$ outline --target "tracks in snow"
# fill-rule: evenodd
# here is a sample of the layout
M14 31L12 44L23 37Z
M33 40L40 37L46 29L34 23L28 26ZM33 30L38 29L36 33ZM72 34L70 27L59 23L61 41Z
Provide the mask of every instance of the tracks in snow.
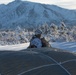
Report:
M48 58L57 64L50 64L44 65L30 69L26 71L24 71L21 73L17 75L22 75L28 72L38 69L45 67L56 65L60 66L68 75L71 75L71 73L65 68L60 64L62 64L73 60L69 60L62 63L59 63L50 56L46 55L47 54L41 53L39 51L39 53Z

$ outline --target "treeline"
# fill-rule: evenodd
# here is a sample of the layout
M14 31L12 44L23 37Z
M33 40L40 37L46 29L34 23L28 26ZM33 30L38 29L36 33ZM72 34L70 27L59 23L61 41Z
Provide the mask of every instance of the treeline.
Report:
M23 28L25 29L18 27L14 30L0 30L0 45L7 45L8 43L8 45L12 44L16 44L23 43L30 41L30 40L35 33L34 33L36 29L40 29L42 32L42 37L45 37L46 40L50 42L76 42L76 26L71 27L67 27L66 23L65 25L64 22L60 22L62 23L58 26L53 23L49 26L49 25L45 23L46 24L37 27L37 28L29 30L30 29Z

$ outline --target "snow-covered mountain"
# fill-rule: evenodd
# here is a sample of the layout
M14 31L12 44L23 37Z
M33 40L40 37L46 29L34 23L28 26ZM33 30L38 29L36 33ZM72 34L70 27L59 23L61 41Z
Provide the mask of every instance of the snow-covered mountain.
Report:
M62 21L63 21L68 25L76 25L76 11L74 10L70 10L58 7L59 6L52 5L48 5L37 3L30 2L26 1L19 1L21 0L17 1L18 0L14 1L6 5L0 5L0 28L16 28L17 26L29 28L27 27L33 27L44 24L44 23L48 23L50 25L51 23L55 23L58 24Z

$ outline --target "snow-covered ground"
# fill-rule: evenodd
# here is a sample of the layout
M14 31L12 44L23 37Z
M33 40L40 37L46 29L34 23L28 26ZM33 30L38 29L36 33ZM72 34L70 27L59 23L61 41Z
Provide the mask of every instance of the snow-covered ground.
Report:
M73 52L76 52L76 42L54 42L52 43L53 42L50 43L52 47L65 50ZM11 45L1 46L0 47L0 51L4 51L2 50L9 51L19 51L23 49L26 49L29 45L31 43L24 43L22 44Z
M51 46L55 48L66 50L72 52L76 52L76 42L53 42L55 43L51 43Z
M30 43L28 42L29 43L18 44L14 45L10 45L0 46L0 51L4 51L2 50L7 51L19 51L25 49L29 46Z

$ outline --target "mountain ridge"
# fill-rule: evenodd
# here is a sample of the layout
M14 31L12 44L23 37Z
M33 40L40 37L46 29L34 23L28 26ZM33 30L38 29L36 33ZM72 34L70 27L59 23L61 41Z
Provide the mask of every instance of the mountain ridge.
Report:
M17 26L29 28L30 27L35 27L39 25L41 25L45 23L49 24L50 25L52 23L54 23L58 25L61 21L63 21L68 25L75 25L76 23L76 11L74 10L70 10L59 7L55 5L42 4L38 3L31 2L27 1L14 1L6 5L0 5L0 28L16 28Z

